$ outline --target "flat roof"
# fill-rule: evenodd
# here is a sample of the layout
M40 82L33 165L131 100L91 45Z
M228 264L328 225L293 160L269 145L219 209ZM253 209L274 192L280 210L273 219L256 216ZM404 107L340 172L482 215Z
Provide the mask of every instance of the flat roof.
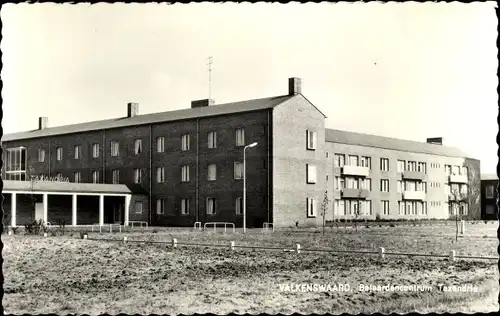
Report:
M132 192L128 186L123 184L105 184L83 183L60 182L54 181L35 181L31 189L31 181L23 181L3 180L3 191L22 191L45 192L55 192L53 193L62 192L85 193L100 193L104 194L108 193L117 194L132 194Z

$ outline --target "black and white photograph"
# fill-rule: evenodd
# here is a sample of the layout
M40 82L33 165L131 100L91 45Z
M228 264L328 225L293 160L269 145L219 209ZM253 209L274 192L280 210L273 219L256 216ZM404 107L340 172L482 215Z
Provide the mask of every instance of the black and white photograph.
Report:
M2 3L1 92L2 314L106 315L276 314L471 313L499 312L498 166L498 23L496 2L373 2L271 3L49 3Z

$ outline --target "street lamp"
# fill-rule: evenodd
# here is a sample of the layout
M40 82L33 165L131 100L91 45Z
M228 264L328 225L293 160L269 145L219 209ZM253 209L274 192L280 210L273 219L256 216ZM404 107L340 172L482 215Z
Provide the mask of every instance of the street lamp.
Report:
M248 145L244 147L243 154L243 232L246 233L246 149L249 148L254 147L259 143L255 142L253 143Z

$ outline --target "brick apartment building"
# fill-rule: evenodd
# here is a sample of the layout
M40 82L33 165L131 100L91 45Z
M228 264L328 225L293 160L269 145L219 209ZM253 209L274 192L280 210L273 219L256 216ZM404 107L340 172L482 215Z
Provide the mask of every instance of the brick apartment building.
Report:
M482 201L481 208L481 215L482 219L489 220L494 220L498 219L498 188L499 180L497 174L485 174L481 176L481 197Z
M321 204L326 189L330 198L327 219L350 218L359 210L360 218L446 218L458 210L469 218L480 218L479 162L457 149L442 145L442 139L430 139L423 143L328 129L324 127L325 115L301 94L301 78L289 78L287 95L217 105L211 100L192 101L190 109L140 115L137 102L127 104L127 117L49 128L47 118L40 118L38 130L3 135L4 160L3 180L25 180L31 175L68 177L72 182L126 184L133 192L147 193L143 213L130 212L130 220L147 220L151 225L192 226L194 222L224 221L242 225L243 153L244 147L256 141L257 146L246 149L247 227L261 227L265 221L278 226L311 226L321 224Z

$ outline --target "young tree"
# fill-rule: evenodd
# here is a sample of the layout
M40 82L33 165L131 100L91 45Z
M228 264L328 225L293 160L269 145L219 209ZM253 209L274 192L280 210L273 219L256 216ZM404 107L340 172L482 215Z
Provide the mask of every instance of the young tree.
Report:
M455 215L456 229L456 241L458 241L459 220L461 220L463 214L463 210L460 206L467 198L467 194L464 194L466 193L460 191L458 187L457 187L450 189L451 193L452 201L450 202L450 206L453 212L451 216Z
M326 216L328 208L329 203L331 202L328 197L328 189L327 187L324 193L324 198L321 205L322 226L323 236L325 233L325 228Z

